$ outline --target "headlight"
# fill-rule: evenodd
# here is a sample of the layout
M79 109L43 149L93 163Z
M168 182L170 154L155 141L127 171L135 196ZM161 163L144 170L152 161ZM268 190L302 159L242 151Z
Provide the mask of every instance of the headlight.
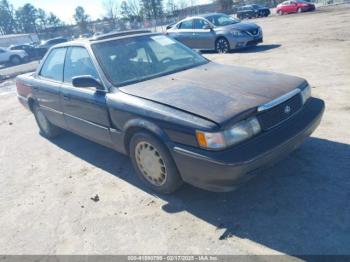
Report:
M254 136L259 133L260 133L261 129L260 125L256 117L252 117L248 119L240 122L231 127L231 128L221 132L212 133L199 131L196 132L196 137L199 144L202 148L213 149L221 149L237 144Z
M302 90L301 91L302 103L305 104L307 100L311 97L311 89L310 85L308 85Z
M232 30L231 33L234 34L232 35L237 37L238 36L244 36L245 35L244 32L237 30Z

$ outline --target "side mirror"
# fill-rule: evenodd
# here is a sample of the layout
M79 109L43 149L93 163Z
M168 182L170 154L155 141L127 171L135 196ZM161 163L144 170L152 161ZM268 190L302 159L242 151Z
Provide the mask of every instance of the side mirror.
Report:
M104 90L104 88L102 84L99 80L94 77L90 75L82 75L84 76L80 76L74 77L72 79L72 83L74 87L81 88L89 88L93 87L97 89L98 90Z
M213 28L211 25L207 24L206 23L203 27L203 29L207 29L205 30L209 29L212 30Z

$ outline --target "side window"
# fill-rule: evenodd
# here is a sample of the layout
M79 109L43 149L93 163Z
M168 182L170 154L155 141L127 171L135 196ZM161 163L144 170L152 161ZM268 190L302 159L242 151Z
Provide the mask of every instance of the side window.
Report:
M52 79L58 81L62 81L63 79L63 69L66 52L66 48L57 48L52 50L46 59L40 73L41 76L47 78Z
M193 27L193 20L188 20L183 22L180 24L179 30L180 29L192 29Z
M205 25L209 25L208 24L205 20L201 19L194 19L194 29L203 29Z
M90 75L98 79L98 74L93 64L89 54L85 48L81 47L72 47L70 48L69 48L65 64L64 71L64 82L71 83L73 77L85 75Z

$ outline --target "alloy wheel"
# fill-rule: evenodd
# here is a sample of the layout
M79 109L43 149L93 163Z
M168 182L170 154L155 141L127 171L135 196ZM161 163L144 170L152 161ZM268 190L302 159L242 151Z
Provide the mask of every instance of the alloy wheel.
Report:
M216 49L218 53L228 53L229 51L229 44L227 40L222 38L218 40L216 44Z

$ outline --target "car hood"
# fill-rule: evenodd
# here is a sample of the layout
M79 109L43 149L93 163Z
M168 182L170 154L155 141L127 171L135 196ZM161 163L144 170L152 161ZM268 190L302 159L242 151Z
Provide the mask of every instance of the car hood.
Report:
M23 55L26 55L26 52L23 50L11 50L9 51L13 54Z
M259 26L253 23L241 22L238 23L229 25L220 27L217 27L218 30L227 30L229 31L234 29L236 30L247 31L254 30L259 28Z
M241 67L223 65L210 62L210 63L191 69L165 76L119 88L121 91L131 95L143 98L173 107L202 117L212 121L220 125L230 122L246 113L256 112L257 107L264 104L285 94L296 88L306 84L304 79L299 78L276 73L260 71Z

